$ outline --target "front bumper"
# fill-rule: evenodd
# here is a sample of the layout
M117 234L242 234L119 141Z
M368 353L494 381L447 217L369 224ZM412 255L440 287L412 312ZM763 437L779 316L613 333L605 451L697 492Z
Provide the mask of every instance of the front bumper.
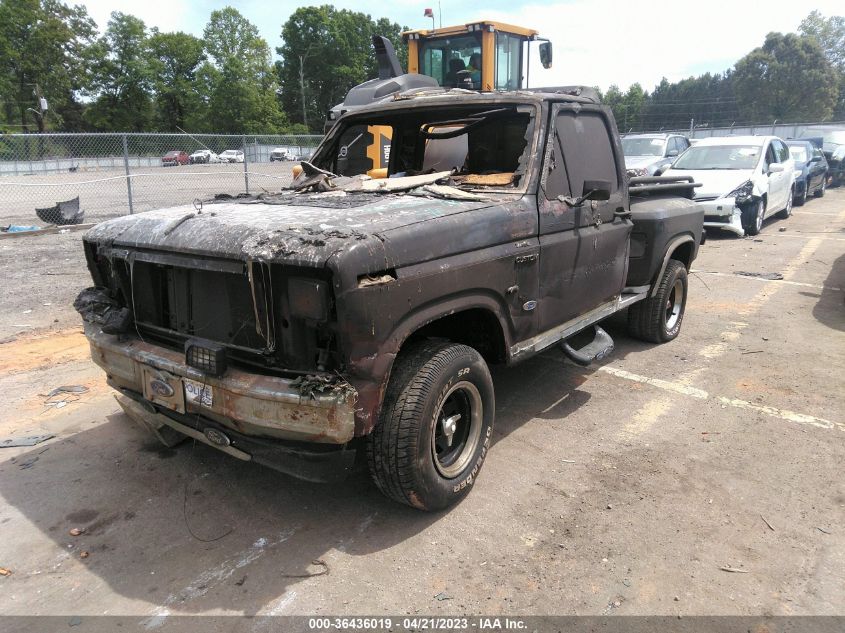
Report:
M184 354L133 338L103 333L97 325L85 323L85 334L89 341L94 362L106 371L109 385L123 392L144 393L144 372L152 368L175 377L186 378L209 385L214 390L211 406L185 400L185 413L199 415L245 436L328 444L344 444L352 440L354 433L354 414L357 395L351 388L303 397L291 379L255 374L231 368L220 378L211 377L185 364Z
M718 198L714 200L704 201L696 201L704 210L704 222L703 224L705 228L718 228L730 231L741 237L745 235L741 218L741 209L737 207L733 198Z

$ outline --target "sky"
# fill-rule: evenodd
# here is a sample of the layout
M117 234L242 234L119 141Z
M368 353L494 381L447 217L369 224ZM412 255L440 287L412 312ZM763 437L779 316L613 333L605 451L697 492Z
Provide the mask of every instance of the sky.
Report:
M614 83L624 90L637 81L649 92L664 76L672 82L699 74L725 71L749 51L761 45L768 31L794 32L803 18L815 8L826 16L845 14L843 0L671 0L667 2L641 2L618 0L520 1L485 0L483 10L476 3L441 1L443 25L459 24L481 19L491 19L536 29L554 43L554 65L550 70L541 69L536 59L532 60L531 85L591 85L605 90ZM102 30L112 10L132 14L163 31L180 30L200 36L211 11L230 4L256 25L273 50L280 45L281 26L293 11L310 3L255 0L66 0L68 4L83 4ZM428 6L438 15L438 2L429 0L392 0L388 2L356 2L319 0L310 4L327 4L368 13L375 19L383 16L410 28L430 28L431 20L422 16Z

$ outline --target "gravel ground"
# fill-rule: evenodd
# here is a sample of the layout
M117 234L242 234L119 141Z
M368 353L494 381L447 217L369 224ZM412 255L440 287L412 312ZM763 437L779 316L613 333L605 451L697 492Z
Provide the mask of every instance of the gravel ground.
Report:
M0 460L0 565L11 570L0 593L0 614L123 614L151 627L164 614L573 614L756 615L845 614L845 394L841 388L845 367L845 190L838 189L798 210L791 219L769 221L758 239L711 236L695 264L683 333L672 343L657 347L628 339L618 319L607 324L618 349L603 365L581 369L551 350L516 367L495 370L497 413L494 445L470 496L448 512L427 515L384 500L363 473L335 486L304 483L195 444L164 450L126 420L92 364L69 303L86 283L78 234L0 240L2 278L0 388L7 398L0 419L1 436L50 432L57 437L34 448L4 448ZM62 409L44 406L44 393L61 384L84 384L90 389ZM735 275L739 272L781 272L784 280L768 281Z
M59 202L80 196L80 207L85 213L85 222L94 222L129 213L128 192L125 172L121 169L82 172L11 176L0 177L0 227L10 224L33 225L45 225L35 214L35 209L51 207ZM222 192L237 193L246 189L243 164L211 164L207 165L181 165L177 167L153 167L133 170L131 182L134 212L141 212L153 209L190 203L197 198L206 198ZM282 162L248 164L249 192L275 191L290 183L293 161Z

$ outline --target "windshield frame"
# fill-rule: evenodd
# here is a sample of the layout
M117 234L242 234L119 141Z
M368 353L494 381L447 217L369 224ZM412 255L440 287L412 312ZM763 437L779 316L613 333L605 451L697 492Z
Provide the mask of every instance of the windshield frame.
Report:
M491 99L469 99L457 102L452 98L426 98L425 110L433 113L428 122L436 124L442 121L433 112L437 110L447 110L453 113L457 110L466 110L467 116L484 111L512 107L515 111L528 114L529 118L526 130L527 143L523 154L528 156L522 166L523 176L518 185L505 188L461 185L460 190L478 193L524 195L536 180L539 170L536 166L538 161L542 161L540 133L542 126L537 123L542 120L543 106L541 102L531 101ZM412 99L402 102L395 102L391 104L381 104L378 108L349 112L340 117L312 154L310 162L319 168L322 161L333 165L332 159L337 143L347 128L367 122L371 125L390 125L391 118L402 114L420 112L420 99Z
M759 167L766 153L766 146L764 145L729 143L719 144L704 144L693 145L686 149L675 161L672 165L670 169L682 171L754 171ZM756 149L758 153L757 157L753 165L740 167L689 167L677 165L678 163L692 156L703 153L714 148Z

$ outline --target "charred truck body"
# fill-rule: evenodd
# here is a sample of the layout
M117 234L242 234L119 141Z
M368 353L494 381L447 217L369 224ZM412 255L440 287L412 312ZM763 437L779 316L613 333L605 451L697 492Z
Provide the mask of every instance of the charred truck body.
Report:
M105 370L129 415L169 444L189 435L245 460L253 460L306 479L321 480L345 473L360 454L378 487L392 499L423 509L444 508L469 491L490 449L495 405L489 363L514 363L557 344L577 363L585 364L609 354L614 344L597 322L626 308L633 335L659 344L677 337L683 319L688 272L702 238L703 213L692 200L693 183L658 178L626 180L624 159L612 114L586 88L490 94L440 90L411 93L348 113L334 126L290 189L271 195L222 199L114 219L98 225L85 235L86 256L96 285L78 298L94 360ZM372 125L391 129L388 178L371 179L341 149Z

